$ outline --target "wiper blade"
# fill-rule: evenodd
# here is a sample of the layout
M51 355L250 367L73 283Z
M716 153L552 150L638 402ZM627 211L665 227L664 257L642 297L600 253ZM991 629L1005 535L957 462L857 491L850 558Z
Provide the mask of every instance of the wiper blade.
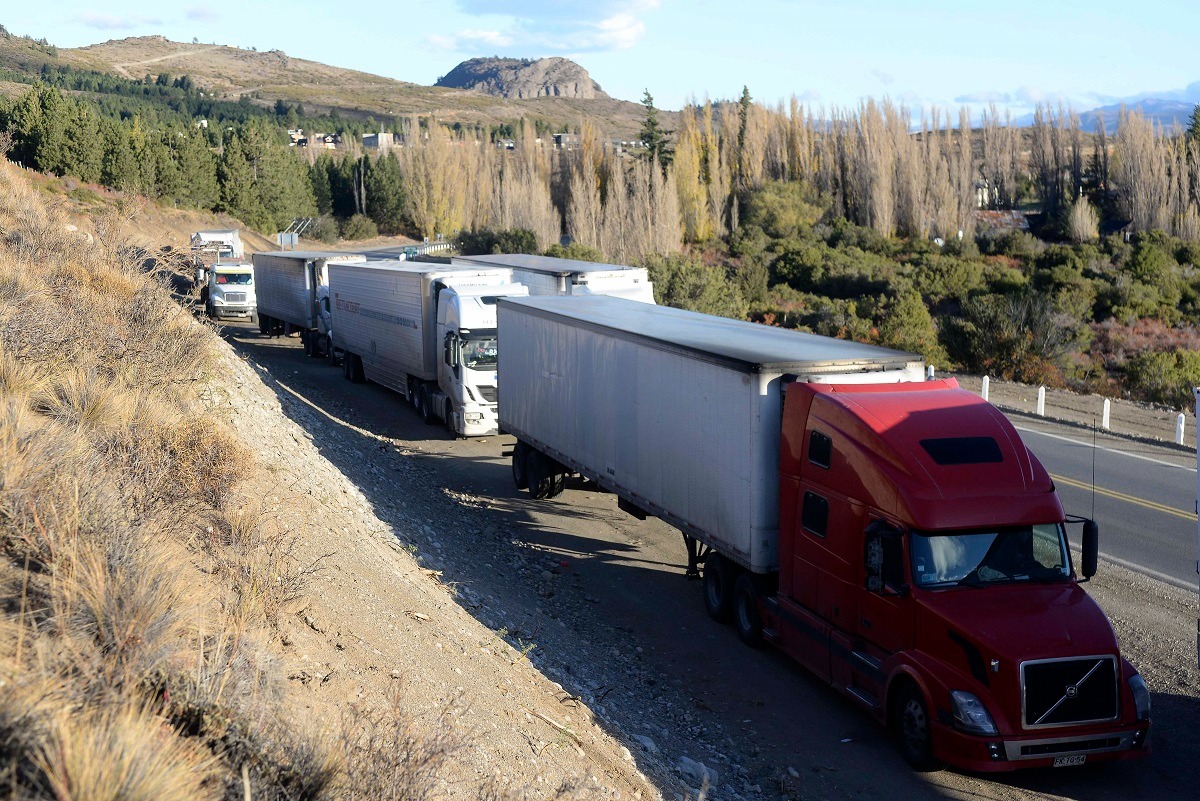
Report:
M975 588L982 588L985 584L978 575L978 571L977 569L970 572L957 582L955 586L967 586Z

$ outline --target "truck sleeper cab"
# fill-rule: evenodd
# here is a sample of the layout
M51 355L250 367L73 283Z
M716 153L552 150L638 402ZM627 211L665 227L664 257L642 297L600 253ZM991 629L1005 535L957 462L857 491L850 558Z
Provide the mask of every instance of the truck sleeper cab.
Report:
M752 642L759 633L896 729L906 758L919 769L947 763L974 771L1003 771L1028 766L1059 766L1140 756L1148 751L1149 695L1135 668L1121 657L1111 625L1076 579L1066 538L1065 517L1049 476L997 409L948 380L913 384L837 386L794 383L787 388L781 442L780 479L780 562L775 593L744 594L736 600L739 634ZM1095 572L1095 526L1085 525L1084 578ZM762 628L745 625L756 614Z

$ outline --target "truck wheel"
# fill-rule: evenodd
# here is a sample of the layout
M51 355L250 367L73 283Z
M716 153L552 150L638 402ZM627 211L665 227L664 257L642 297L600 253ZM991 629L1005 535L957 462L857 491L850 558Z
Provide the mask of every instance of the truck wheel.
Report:
M706 610L711 618L721 623L727 623L732 619L733 603L734 566L725 559L713 551L705 560L703 578L704 597Z
M342 367L343 375L347 381L353 381L352 367L353 359L353 355L348 352L344 352L342 360Z
M351 379L352 383L361 384L366 382L365 373L361 356L355 355L349 355L349 359L351 363Z
M907 680L899 689L893 708L893 723L903 756L914 769L921 772L931 772L943 769L946 764L933 757L931 739L931 725L926 704L922 695L918 688Z
M736 579L733 588L733 617L736 631L742 642L751 647L758 648L763 644L761 615L759 609L759 594L755 581L750 573L744 573Z
M555 469L556 463L538 451L528 447L525 463L525 474L530 495L536 499L549 499L560 495L565 487L564 474Z
M270 323L270 317L265 315L257 315L257 322L260 334L262 335L266 335L268 331Z
M518 441L515 445L512 454L512 473L514 484L517 490L522 490L527 489L529 485L526 470L526 461L529 449L525 443Z
M429 425L435 424L436 420L433 410L429 391L427 385L422 385L418 393L418 401L417 399L418 412L423 422Z
M306 331L300 331L300 337L302 345L302 349L305 355L310 357L313 356L313 351L312 344Z

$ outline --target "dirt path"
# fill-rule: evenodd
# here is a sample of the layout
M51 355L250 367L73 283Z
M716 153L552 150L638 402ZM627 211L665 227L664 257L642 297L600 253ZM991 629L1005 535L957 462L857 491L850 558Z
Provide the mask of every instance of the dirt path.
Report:
M224 46L218 45L207 45L196 49L186 51L182 51L162 56L149 59L112 65L114 70L123 77L129 79L133 79L142 76L136 76L130 72L127 68L135 66L142 66L165 61L186 56L198 54L215 49L219 49Z

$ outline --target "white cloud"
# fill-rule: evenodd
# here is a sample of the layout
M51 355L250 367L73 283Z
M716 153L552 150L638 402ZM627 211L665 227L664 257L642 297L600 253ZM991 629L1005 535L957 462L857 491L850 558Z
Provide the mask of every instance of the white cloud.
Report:
M960 95L955 97L953 102L961 104L972 104L995 103L999 105L1007 104L1012 102L1013 96L1009 93L992 90L983 90Z
M892 84L894 80L894 76L890 73L884 71L880 69L875 69L870 73L884 84L888 85Z
M471 52L482 46L500 46L524 52L552 53L559 54L627 50L642 39L646 30L642 15L658 6L660 0L565 0L561 3L542 0L521 3L519 8L498 7L495 3L482 0L458 0L459 10L471 15L489 17L489 21L501 20L502 24L483 37L478 30L462 30L450 35L436 34L427 37L428 41L440 47L461 52Z
M185 17L190 21L201 22L216 22L220 20L220 15L213 9L206 5L196 5L188 8L185 13Z
M154 17L136 16L128 17L105 13L88 11L78 15L77 19L85 26L99 30L111 31L130 30L140 26L158 26L162 25L162 20Z

